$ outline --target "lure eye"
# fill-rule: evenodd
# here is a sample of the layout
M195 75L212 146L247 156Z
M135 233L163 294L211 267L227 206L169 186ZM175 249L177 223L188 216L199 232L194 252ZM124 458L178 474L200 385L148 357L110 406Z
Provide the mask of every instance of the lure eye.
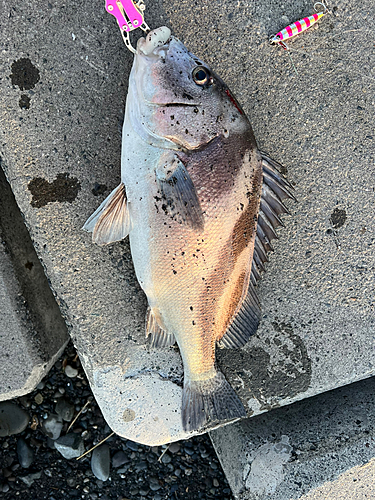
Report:
M212 83L212 78L208 70L200 65L193 70L192 75L194 81L197 85L204 86Z

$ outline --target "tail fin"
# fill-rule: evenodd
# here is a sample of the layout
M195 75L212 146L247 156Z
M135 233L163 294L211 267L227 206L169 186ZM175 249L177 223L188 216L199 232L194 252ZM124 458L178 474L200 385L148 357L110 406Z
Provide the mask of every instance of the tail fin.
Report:
M184 383L182 405L182 421L184 430L189 431L196 430L206 426L211 422L237 419L241 417L246 417L246 412L244 406L235 392L221 372L216 372L215 376L209 379L200 381L187 379L185 378Z

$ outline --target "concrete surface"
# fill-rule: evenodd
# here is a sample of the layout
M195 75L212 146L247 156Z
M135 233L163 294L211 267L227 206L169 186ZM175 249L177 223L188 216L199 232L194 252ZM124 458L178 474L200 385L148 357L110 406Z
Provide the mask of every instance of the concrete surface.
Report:
M280 408L211 432L210 436L234 495L239 500L330 500L348 499L353 500L375 499L375 377L313 397L286 407Z
M345 1L330 6L333 13L323 18L317 26L290 43L297 76L285 51L268 43L269 37L285 25L312 12L311 1L225 2L147 1L146 19L151 28L166 24L194 53L207 60L229 85L250 117L260 148L285 165L289 179L295 186L298 204L290 203L291 217L284 217L285 225L259 289L264 316L258 333L243 350L219 351L217 358L220 366L241 397L250 416L374 375L375 240L374 235L374 77L372 27L374 21L371 1ZM103 248L92 245L89 235L81 231L82 224L120 180L120 129L132 56L124 46L113 17L106 13L103 4L88 2L28 0L21 5L10 5L3 0L1 28L5 42L1 56L0 94L3 166L67 323L95 395L111 428L118 434L143 443L158 444L186 437L180 424L182 362L176 349L148 352L144 337L145 298L136 282L127 241Z
M14 398L31 392L38 384L61 354L68 341L68 333L28 234L10 188L0 168L0 347L0 401Z

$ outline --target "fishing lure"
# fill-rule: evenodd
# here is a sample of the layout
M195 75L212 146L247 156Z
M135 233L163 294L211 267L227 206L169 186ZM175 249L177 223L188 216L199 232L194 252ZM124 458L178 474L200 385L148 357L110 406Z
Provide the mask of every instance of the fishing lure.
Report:
M294 37L305 31L310 27L319 21L323 16L329 12L328 8L321 2L314 3L314 8L317 12L317 6L323 6L323 11L315 13L312 16L306 17L289 25L283 29L275 35L270 38L270 42L277 44L283 48L284 50L288 50L288 47L285 41Z

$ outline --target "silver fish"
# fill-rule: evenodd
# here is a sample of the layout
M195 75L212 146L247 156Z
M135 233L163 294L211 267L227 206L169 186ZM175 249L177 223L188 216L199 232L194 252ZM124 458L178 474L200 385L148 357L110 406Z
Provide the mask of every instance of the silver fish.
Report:
M130 77L123 130L121 182L86 222L84 229L92 233L93 241L101 245L118 241L129 235L133 261L138 280L147 297L149 306L146 317L146 331L152 347L164 347L178 343L184 366L184 381L182 407L182 425L187 431L201 428L221 420L231 420L246 416L246 412L239 398L215 364L215 345L231 348L242 347L257 329L261 316L260 305L254 288L272 247L270 241L276 237L275 227L281 224L279 215L287 211L282 202L283 198L293 198L288 185L275 168L278 164L258 151L251 126L242 109L224 82L202 61L191 53L166 27L155 29L139 41Z

